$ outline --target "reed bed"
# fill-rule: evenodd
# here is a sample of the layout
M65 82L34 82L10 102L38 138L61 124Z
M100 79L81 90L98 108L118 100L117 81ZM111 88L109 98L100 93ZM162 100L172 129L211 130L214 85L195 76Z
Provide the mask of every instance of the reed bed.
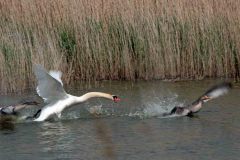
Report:
M166 79L201 79L207 77L230 77L238 80L240 75L240 19L240 0L116 0L0 0L0 76L1 80L0 87L2 92L25 90L34 86L34 76L32 72L33 63L43 64L47 69L58 69L64 72L64 84L73 84L83 81L107 80Z

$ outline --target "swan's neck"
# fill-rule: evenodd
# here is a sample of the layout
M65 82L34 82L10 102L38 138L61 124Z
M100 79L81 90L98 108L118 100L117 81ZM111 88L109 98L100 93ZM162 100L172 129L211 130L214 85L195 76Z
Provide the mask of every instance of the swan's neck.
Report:
M79 97L75 97L75 101L76 103L80 103L86 101L91 98L96 97L100 97L109 99L113 100L113 99L112 95L106 93L98 92L90 92L88 93L87 93Z

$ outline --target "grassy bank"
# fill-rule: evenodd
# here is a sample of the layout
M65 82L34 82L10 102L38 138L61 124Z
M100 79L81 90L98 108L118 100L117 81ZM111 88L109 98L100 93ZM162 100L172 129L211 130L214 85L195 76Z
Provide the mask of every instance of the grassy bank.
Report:
M97 80L108 79L117 80L122 79L126 80L145 79L200 79L206 77L232 77L239 80L240 72L240 9L240 0L198 0L194 1L184 0L90 0L56 0L51 1L47 0L0 0L0 64L1 92L20 90L33 87L34 77L32 71L32 63L42 63L46 68L59 69L64 72L64 83L68 84L83 80Z

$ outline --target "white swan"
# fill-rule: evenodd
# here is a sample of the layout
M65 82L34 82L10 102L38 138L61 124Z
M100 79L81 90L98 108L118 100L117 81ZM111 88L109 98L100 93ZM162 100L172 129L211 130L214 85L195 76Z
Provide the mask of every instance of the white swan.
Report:
M62 73L59 71L50 71L48 74L47 71L40 65L35 65L34 68L34 72L38 81L38 85L36 89L39 96L43 98L45 103L47 103L48 104L41 109L33 116L35 122L36 121L43 121L47 119L51 116L55 114L60 118L61 116L61 112L67 107L71 106L71 105L83 102L91 98L96 97L101 97L113 100L115 102L121 101L120 100L117 96L108 94L107 93L97 92L90 92L83 95L79 97L71 95L66 93L63 87L63 82L62 84L61 77Z

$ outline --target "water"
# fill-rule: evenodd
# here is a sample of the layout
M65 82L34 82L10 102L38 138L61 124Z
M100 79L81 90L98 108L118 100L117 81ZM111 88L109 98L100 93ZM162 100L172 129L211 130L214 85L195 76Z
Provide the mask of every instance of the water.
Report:
M204 159L228 159L235 160L239 159L240 153L240 113L239 109L240 105L240 85L235 85L234 89L226 96L208 102L195 118L183 117L162 118L161 114L170 110L176 105L183 105L193 101L211 86L221 80L205 80L207 81L167 82L156 81L144 82L104 82L90 89L81 89L69 90L68 92L75 95L80 95L88 91L98 91L109 92L120 96L122 101L116 104L107 100L99 99L93 99L88 102L74 106L64 111L61 121L54 116L54 119L43 123L27 122L18 119L19 117L33 114L38 108L29 109L22 111L18 117L1 117L0 126L0 159L17 160L26 160L30 159L41 160L66 159L94 159L98 160L113 159L121 160L148 159L154 160L163 159L169 160ZM36 97L34 93L30 92L20 96L6 96L0 97L1 105L5 105L15 103L21 99L27 97ZM98 111L95 115L90 114L91 108Z

